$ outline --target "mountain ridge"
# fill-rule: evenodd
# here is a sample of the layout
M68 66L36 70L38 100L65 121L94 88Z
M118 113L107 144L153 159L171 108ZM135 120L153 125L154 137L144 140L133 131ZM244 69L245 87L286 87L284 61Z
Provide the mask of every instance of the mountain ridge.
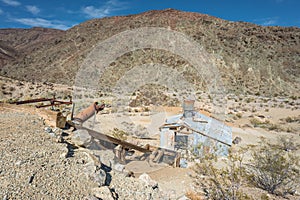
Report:
M64 31L55 31L44 34L36 40L24 44L25 52L19 47L17 56L13 60L4 61L0 56L0 75L22 80L35 81L46 81L72 85L77 72L89 52L100 42L126 30L131 30L143 27L159 27L166 28L183 33L201 45L207 52L215 57L215 61L222 76L222 80L229 91L234 92L269 95L274 94L284 94L289 95L298 93L299 89L300 59L300 28L294 27L265 27L246 22L233 22L203 14L191 12L185 12L172 9L155 10L133 15L108 17L89 20ZM114 68L125 73L128 66L139 63L138 58L145 60L141 63L152 62L161 63L170 66L179 67L180 63L190 64L180 58L167 52L162 52L158 50L147 50L147 54L137 51L119 58L109 66L115 77L122 77ZM115 79L108 76L106 85L114 85L109 79ZM171 59L165 61L164 56Z

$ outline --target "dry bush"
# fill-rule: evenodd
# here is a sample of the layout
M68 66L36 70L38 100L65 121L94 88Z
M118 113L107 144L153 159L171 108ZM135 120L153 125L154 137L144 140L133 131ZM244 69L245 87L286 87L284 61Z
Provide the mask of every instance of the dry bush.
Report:
M196 182L199 184L200 183L206 182L206 184L201 186L206 193L208 199L212 199L217 200L221 199L232 200L241 200L250 199L246 194L242 192L241 187L243 183L243 179L245 176L245 169L242 163L243 161L244 149L239 150L241 151L235 152L229 151L228 159L226 163L226 167L220 169L215 166L215 163L218 161L216 156L212 154L207 154L202 158L200 163L195 167L195 171L197 174ZM203 181L203 177L206 177L205 181Z
M114 128L111 132L110 134L114 137L121 140L125 140L123 141L127 140L127 138L129 134L126 132L117 128Z
M259 127L264 124L262 121L256 118L252 118L251 120L250 118L250 123L255 127Z
M287 118L283 119L284 120L288 123L291 123L300 122L300 116L296 117L292 117L288 116Z
M254 99L252 98L247 98L246 101L248 103L250 103L254 101Z
M200 163L196 165L194 169L196 173L195 182L195 186L197 191L201 189L206 194L206 198L215 200L220 199L232 200L247 199L251 199L248 195L243 192L241 188L249 184L267 191L269 193L284 196L287 194L294 194L298 185L300 184L300 172L299 157L293 154L292 150L297 150L300 146L294 143L292 138L280 137L279 136L277 144L271 144L262 138L257 146L252 145L235 152L229 151L228 159L225 163L225 167L221 168L217 168L215 164L220 162L214 154L207 153L204 157L200 159ZM250 153L251 159L246 163L242 160L246 152Z
M285 149L285 145L291 145L292 140L288 143L284 144L281 142L274 145L262 138L258 146L252 146L251 151L252 159L248 165L247 170L247 174L250 181L253 185L257 187L265 190L272 194L279 194L283 196L289 193L293 194L295 191L295 189L299 183L300 177L299 169L300 167L299 162L299 158L291 152L287 152ZM279 141L283 141L280 138Z
M280 131L284 130L280 125L272 123L268 120L263 121L259 119L255 118L251 118L253 119L250 119L250 123L255 127L257 127L264 128L269 130Z
M276 139L278 140L277 144L275 144L275 148L276 147L279 149L286 151L294 151L299 149L300 148L300 144L296 144L293 137L280 136Z
M235 115L239 118L242 118L243 114L242 116L242 113L238 113Z

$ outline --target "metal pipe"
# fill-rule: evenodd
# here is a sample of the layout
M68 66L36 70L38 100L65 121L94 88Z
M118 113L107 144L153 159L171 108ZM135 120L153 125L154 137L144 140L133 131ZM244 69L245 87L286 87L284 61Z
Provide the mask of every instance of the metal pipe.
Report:
M79 122L81 124L88 120L90 118L95 114L104 109L105 105L106 104L99 105L98 102L94 102L94 103L90 105L90 106L79 113L74 117L74 121L77 122Z
M54 99L42 98L38 98L40 99L33 99L29 100L21 101L16 102L17 105L31 103L43 102L44 101L50 101Z

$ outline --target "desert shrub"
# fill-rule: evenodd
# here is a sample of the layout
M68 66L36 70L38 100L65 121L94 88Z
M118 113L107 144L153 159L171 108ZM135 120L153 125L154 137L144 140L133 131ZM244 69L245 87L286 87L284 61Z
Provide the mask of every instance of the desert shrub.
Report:
M215 163L219 162L216 156L212 154L207 154L201 159L200 163L196 165L195 170L197 175L196 181L198 184L203 183L207 183L201 186L206 192L207 198L216 200L223 199L229 200L250 199L246 194L241 191L241 187L243 183L243 178L245 175L245 169L242 163L243 161L244 149L237 152L229 151L228 160L224 161L226 166L222 168L215 167ZM200 180L205 177L205 181Z
M7 99L6 101L3 101L7 103L13 104L17 101L19 100L17 99L9 98L11 99Z
M279 149L286 151L294 151L299 149L300 147L300 145L295 143L294 141L295 141L293 137L280 136L276 139L278 140L277 144L274 145Z
M293 122L293 118L289 116L290 117L288 117L284 120L288 123L292 123Z
M290 133L294 132L297 132L297 129L289 126L286 128L286 132Z
M143 108L144 112L150 112L150 108L149 107L145 107Z
M238 113L235 115L239 118L242 118L242 113Z
M251 118L253 119L250 119L250 123L255 127L265 128L266 129L270 130L279 131L283 130L282 127L276 124L272 123L268 120L263 121L259 119L255 118Z
M247 98L246 101L248 103L253 102L253 98Z
M268 128L270 130L280 131L281 129L281 127L279 125L271 123L267 124L266 128Z
M126 132L117 128L114 128L111 132L110 134L114 137L121 140L127 140L127 136L130 135Z
M266 194L262 194L260 198L262 200L270 200L269 196Z
M244 107L243 106L242 111L243 111L247 112L248 110L248 108Z
M251 152L252 158L247 166L247 171L248 179L253 185L257 187L265 190L272 194L279 194L284 195L288 193L292 193L295 189L300 179L299 166L299 157L298 157L290 152L288 152L281 148L281 144L272 144L265 140L266 139L261 139L258 146L253 146Z
M280 103L279 108L284 108L285 107L283 103Z
M250 118L250 122L254 127L258 127L262 125L264 123L262 121L256 118L252 118L251 120Z
M10 87L9 90L10 91L12 92L16 90L14 87Z
M300 116L296 117L292 117L288 116L289 117L285 118L285 121L288 123L300 122Z
M293 95L289 97L293 100L297 100L299 98L297 96Z
M251 112L254 112L252 113L257 112L257 109L253 107L252 106Z

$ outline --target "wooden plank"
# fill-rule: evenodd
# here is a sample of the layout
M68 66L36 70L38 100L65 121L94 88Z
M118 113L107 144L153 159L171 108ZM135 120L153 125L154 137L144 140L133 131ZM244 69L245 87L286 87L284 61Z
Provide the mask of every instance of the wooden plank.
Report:
M75 126L76 129L83 129L88 131L91 136L99 140L101 140L114 143L114 144L118 144L124 147L124 148L133 149L134 149L141 152L145 153L152 152L151 150L147 149L144 148L130 143L113 137L101 133L87 128L85 127L79 126Z

